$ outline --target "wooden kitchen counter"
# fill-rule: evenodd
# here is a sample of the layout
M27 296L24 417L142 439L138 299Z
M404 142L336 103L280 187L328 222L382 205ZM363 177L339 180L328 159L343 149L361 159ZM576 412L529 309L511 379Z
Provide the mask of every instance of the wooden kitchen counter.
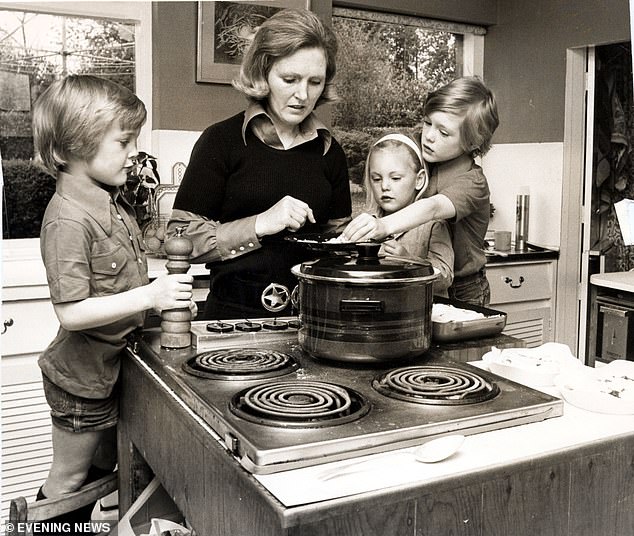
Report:
M314 536L478 535L495 536L629 536L634 533L634 424L631 416L601 415L566 406L564 417L470 436L459 453L441 464L427 465L417 464L417 471L429 467L437 476L423 476L403 484L297 506L286 507L263 483L266 479L249 474L222 446L216 434L161 379L140 357L131 355L123 362L120 432L120 512L124 513L151 477L150 467L200 536ZM294 489L300 494L313 483L300 477Z

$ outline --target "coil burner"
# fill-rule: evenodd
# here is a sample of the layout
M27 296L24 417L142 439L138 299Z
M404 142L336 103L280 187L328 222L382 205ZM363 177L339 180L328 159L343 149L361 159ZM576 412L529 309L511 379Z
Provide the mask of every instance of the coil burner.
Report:
M261 424L273 426L299 428L316 428L337 425L357 420L368 412L370 406L362 395L350 389L332 383L300 380L301 381L283 381L261 384L242 391L233 396L230 407L234 414L244 419Z
M298 363L288 354L273 350L265 350L249 348L232 348L230 349L220 349L201 353L183 363L183 369L188 373L202 378L227 380L263 379L281 376L294 371L299 367Z
M498 395L500 389L495 383L485 380L482 376L455 366L434 365L397 368L390 371L373 380L372 384L374 389L384 395L401 400L421 404L444 405L463 405L483 402L491 399Z

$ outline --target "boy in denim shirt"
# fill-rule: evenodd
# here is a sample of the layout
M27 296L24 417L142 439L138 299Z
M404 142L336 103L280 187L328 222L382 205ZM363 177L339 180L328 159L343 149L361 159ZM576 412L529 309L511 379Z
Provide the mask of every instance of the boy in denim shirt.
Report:
M110 81L93 76L74 75L55 82L43 93L34 107L33 128L37 157L45 169L56 178L56 189L43 218L40 242L51 298L60 326L57 335L37 361L43 373L44 388L52 419L53 462L47 479L38 493L38 500L55 497L78 489L85 483L99 478L112 471L116 463L116 426L118 418L118 375L126 336L144 323L145 311L187 307L195 313L195 305L192 301L192 277L188 275L163 275L149 283L141 236L133 210L120 193L137 153L136 140L146 117L145 106L132 92ZM65 516L61 521L86 522L91 511L84 509Z

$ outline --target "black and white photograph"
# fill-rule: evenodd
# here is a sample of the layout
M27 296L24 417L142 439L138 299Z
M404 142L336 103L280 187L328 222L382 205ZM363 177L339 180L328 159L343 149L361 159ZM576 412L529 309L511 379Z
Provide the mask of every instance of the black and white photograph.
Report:
M176 0L0 2L0 173L2 220L0 379L0 536L633 536L634 530L634 104L632 0L521 1L517 0Z

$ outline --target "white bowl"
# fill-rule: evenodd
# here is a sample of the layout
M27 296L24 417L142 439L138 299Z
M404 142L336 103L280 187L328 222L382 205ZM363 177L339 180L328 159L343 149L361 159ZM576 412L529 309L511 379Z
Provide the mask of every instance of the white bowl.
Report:
M601 413L624 415L634 414L634 362L618 360L600 368L584 367L580 370L568 371L557 376L554 381L562 396L568 403L585 410Z
M511 348L502 350L495 348L483 356L483 360L487 365L490 371L501 376L525 385L541 387L546 386L551 386L555 384L555 378L565 370L578 368L584 366L570 352L569 348L565 345L556 343L547 343L537 348Z

